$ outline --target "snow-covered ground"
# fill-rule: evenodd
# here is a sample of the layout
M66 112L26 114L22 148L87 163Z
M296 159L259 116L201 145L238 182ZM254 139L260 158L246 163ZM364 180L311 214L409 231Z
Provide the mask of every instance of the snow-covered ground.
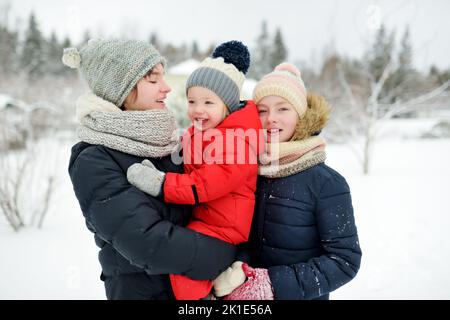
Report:
M347 179L351 188L357 226L363 252L362 265L358 275L354 280L331 295L331 299L450 299L450 238L448 234L450 227L450 201L448 185L450 178L450 139L441 140L421 140L385 141L376 145L373 170L370 176L362 176L356 171L356 167L340 147L330 147L328 154L328 164L339 170Z
M369 176L363 176L354 156L346 146L336 145L328 146L328 164L345 176L351 187L356 220L363 252L362 266L356 278L348 284L331 294L331 299L450 299L450 238L447 233L450 228L450 200L448 186L450 175L450 139L438 139L430 140L413 138L410 133L428 126L402 120L394 123L375 146L372 171ZM60 170L61 183L57 193L58 197L46 219L43 230L29 228L15 233L0 219L0 299L105 299L103 285L99 278L100 268L97 259L97 250L92 237L86 228L67 173L67 166L70 147L60 150L64 154ZM406 137L392 132L407 132Z

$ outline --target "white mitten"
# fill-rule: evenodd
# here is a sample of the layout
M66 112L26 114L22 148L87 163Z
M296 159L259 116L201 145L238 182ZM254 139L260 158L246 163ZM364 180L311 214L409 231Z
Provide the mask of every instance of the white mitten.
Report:
M242 267L243 262L239 261L236 261L216 278L213 282L215 294L215 296L220 297L230 294L232 291L244 283L246 279L246 277Z

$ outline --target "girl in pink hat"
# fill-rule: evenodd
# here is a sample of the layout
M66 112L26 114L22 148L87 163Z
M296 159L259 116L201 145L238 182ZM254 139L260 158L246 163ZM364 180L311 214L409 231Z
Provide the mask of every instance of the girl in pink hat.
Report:
M256 198L256 205L250 240L247 247L241 254L242 266L235 264L215 280L216 295L227 295L226 299L244 300L249 299L329 299L329 294L354 278L360 268L361 252L354 217L350 189L344 177L325 164L326 156L326 142L319 134L328 121L330 109L324 98L306 91L300 72L293 64L282 63L258 83L253 93L253 97L258 109L263 128L267 130L267 153L264 163L260 165ZM242 284L242 273L248 279Z

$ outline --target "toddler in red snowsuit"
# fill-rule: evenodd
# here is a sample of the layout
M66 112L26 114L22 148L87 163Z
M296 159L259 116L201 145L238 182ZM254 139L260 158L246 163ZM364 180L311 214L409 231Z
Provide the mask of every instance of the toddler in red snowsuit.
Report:
M233 244L239 244L248 240L254 209L258 165L257 158L262 149L264 139L261 135L261 124L256 106L252 101L240 101L240 93L249 65L249 54L247 48L237 40L221 44L215 50L211 58L206 58L201 64L188 78L186 88L188 103L188 115L193 124L182 137L183 155L185 174L163 173L155 169L150 162L132 165L128 170L128 180L140 189L155 196L163 193L164 201L169 203L186 204L194 204L193 215L186 227ZM212 288L212 280L193 280L181 275L169 275L175 297L180 300L191 300L204 298L209 295Z

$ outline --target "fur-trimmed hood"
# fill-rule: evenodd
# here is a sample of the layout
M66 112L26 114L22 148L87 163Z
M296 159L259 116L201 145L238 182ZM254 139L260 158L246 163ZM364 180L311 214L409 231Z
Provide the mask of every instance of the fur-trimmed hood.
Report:
M292 141L296 141L303 140L310 137L318 134L326 125L328 121L330 114L331 109L328 103L325 98L321 96L314 93L307 93L307 109L304 115L300 118L296 128L296 130L291 140Z

